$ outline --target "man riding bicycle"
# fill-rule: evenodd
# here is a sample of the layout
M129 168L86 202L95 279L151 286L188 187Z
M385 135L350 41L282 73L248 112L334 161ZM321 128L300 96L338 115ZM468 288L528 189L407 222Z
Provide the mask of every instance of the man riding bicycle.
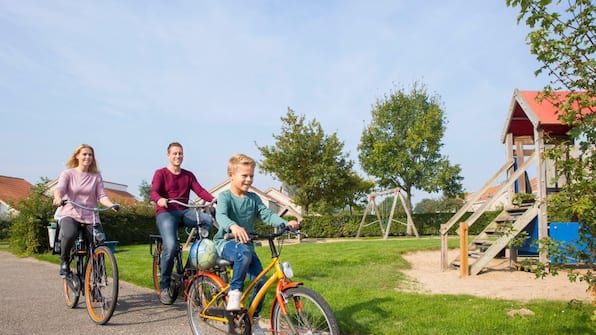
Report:
M150 196L151 200L156 204L156 223L161 235L164 249L161 254L160 293L160 300L162 304L169 305L174 302L168 294L174 259L179 246L178 235L178 228L180 223L188 227L193 228L197 226L197 218L194 210L174 203L168 203L168 199L188 202L191 190L199 197L204 200L210 202L216 198L201 186L192 172L181 168L183 160L183 146L176 141L168 145L167 154L169 162L168 166L155 171L152 181ZM212 216L206 213L199 213L202 226L210 229L213 225Z

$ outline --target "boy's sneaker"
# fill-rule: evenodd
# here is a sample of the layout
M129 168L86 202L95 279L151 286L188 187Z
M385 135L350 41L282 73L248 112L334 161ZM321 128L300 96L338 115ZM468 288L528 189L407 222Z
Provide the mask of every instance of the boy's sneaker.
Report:
M228 302L226 308L226 310L230 311L235 310L240 310L240 303L242 292L239 290L230 290L228 294Z
M166 288L161 290L159 298L160 298L160 302L165 305L170 305L173 303L172 299L169 294L168 290L170 289Z

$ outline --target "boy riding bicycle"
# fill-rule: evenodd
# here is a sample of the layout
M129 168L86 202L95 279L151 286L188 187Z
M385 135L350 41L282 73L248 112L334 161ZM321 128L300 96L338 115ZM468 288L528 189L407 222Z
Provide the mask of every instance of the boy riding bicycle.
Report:
M221 257L233 262L233 275L231 279L226 310L239 310L244 281L247 274L252 281L263 269L262 265L254 250L254 246L248 234L254 232L256 220L259 219L270 226L277 227L287 225L296 230L299 226L297 221L287 221L271 211L265 206L257 194L248 191L253 181L256 162L251 158L243 154L236 154L229 159L227 171L230 181L230 189L218 194L216 218L220 228L214 237L215 244ZM266 279L264 277L254 289L252 299L263 285ZM229 241L224 238L225 234L231 232L235 239ZM258 317L260 310L263 306L259 305L253 317Z

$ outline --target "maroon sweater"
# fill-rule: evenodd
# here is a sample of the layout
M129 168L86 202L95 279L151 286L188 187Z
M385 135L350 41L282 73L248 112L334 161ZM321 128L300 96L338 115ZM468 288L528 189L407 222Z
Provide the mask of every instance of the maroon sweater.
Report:
M175 203L168 204L168 208L157 206L157 202L160 198L173 199L183 202L189 202L191 189L198 197L209 202L214 201L214 197L200 185L193 173L183 168L179 175L174 174L165 167L155 171L152 182L150 196L151 200L156 203L156 215L163 212L184 209L186 208Z

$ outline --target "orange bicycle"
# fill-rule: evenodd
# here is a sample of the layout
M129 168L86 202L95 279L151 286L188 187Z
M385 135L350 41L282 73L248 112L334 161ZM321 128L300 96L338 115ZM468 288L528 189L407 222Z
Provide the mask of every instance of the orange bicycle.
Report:
M282 262L280 258L281 247L286 236L301 233L284 227L273 234L250 234L252 239L267 239L270 248L272 260L255 279L250 282L242 293L241 301L245 302L250 296L258 282L272 271L266 282L257 293L253 301L249 305L241 304L240 311L226 311L227 294L229 290L229 280L233 263L219 257L209 270L199 270L191 280L187 303L187 313L193 334L202 335L211 333L215 330L226 333L248 335L252 333L254 312L269 290L275 287L275 293L270 310L269 329L265 330L266 333L278 335L319 334L339 335L339 327L335 316L330 306L320 294L304 286L302 282L292 282L293 272L292 268L288 262ZM279 245L275 246L277 237Z

